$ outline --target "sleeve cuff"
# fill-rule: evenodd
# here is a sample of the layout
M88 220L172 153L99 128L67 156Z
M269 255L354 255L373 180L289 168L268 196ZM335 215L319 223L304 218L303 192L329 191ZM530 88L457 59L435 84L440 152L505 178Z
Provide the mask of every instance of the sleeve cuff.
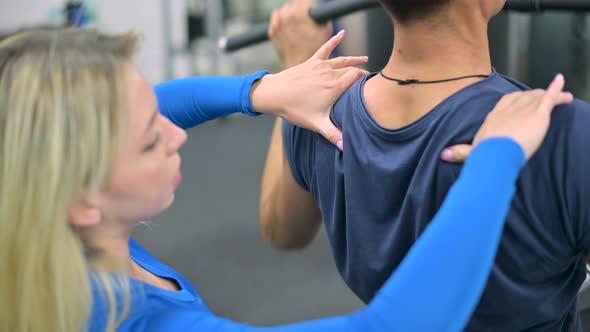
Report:
M510 138L506 137L493 137L485 140L479 143L471 153L466 162L466 165L478 165L472 168L477 169L480 175L493 174L499 169L507 175L515 179L517 178L520 171L527 161L523 149L517 142Z
M256 112L253 107L250 99L250 95L251 89L253 84L264 76L270 72L265 70L266 71L261 71L251 74L245 75L245 80L242 91L241 100L242 105L241 112L244 114L251 116L257 116L263 113Z

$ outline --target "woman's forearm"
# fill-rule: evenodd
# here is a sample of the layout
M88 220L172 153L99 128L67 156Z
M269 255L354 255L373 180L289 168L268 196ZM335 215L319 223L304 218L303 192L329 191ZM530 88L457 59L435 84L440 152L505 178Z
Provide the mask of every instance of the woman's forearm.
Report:
M459 178L451 188L443 204L432 221L367 309L371 322L382 322L390 328L407 331L461 331L467 323L481 296L493 264L505 220L515 189L515 183L522 166L526 163L525 155L520 145L508 138L494 138L481 142L469 156Z
M164 82L155 86L154 90L158 100L160 112L181 128L187 129L216 118L234 113L243 113L249 115L256 115L250 100L250 90L253 84L268 72L263 71L241 76L207 76L183 78Z
M352 314L282 326L264 328L254 327L219 318L211 314L205 314L197 318L192 312L177 313L167 318L167 322L160 321L163 325L180 327L184 330L216 332L291 332L350 331L461 331L469 319L480 297L493 264L504 223L515 189L515 181L526 160L522 149L518 144L508 138L493 138L480 143L471 154L464 167L459 178L451 189L437 215L371 303L364 309Z

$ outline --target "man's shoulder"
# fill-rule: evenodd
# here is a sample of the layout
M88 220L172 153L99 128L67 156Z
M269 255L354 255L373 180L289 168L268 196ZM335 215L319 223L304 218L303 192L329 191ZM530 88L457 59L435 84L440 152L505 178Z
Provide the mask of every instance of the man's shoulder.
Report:
M510 93L520 91L530 90L530 87L519 81L510 77L495 72L492 76L487 79L470 86L461 91L456 94L457 99L472 103L482 103L494 105L503 96Z
M577 145L583 143L580 141L586 141L586 138L590 138L590 130L588 130L590 123L590 105L584 101L579 99L575 99L572 103L556 107L552 114L551 129L548 136L552 136L557 135L557 137L568 139ZM560 132L568 133L566 135L557 134Z
M334 109L346 107L350 107L352 103L357 103L362 101L363 95L363 89L366 82L371 78L377 74L375 73L370 73L360 78L351 85L337 100L334 105Z
M495 91L500 92L505 94L513 92L520 91L530 90L532 88L525 84L511 77L502 74L498 74L497 79L492 82L488 87L490 91ZM576 112L585 112L590 110L590 104L583 100L576 98L572 103L565 105L558 106L555 110L568 110Z
M360 78L356 81L334 102L330 115L330 119L335 126L341 129L342 127L342 116L345 111L349 109L357 109L360 107L364 107L363 96L363 87L367 80L375 75L375 73L370 73ZM282 133L285 146L290 148L296 146L300 146L302 149L309 150L310 146L309 142L320 141L324 141L323 137L318 133L308 129L297 126L286 121L283 121L282 126ZM296 142L305 142L305 144L293 144Z
M475 105L489 105L490 110L503 95L513 92L528 90L531 88L526 85L513 78L494 72L490 77L477 83L471 85L453 94L439 105L441 107L459 108L463 105L470 107L475 107ZM361 109L365 107L363 93L364 86L368 79L376 75L376 73L371 73L357 80L337 101L334 106L333 113L333 119L338 126L340 117L347 111L351 109Z
M590 104L587 102L577 98L575 98L573 102L569 104L563 105L557 107L556 110L574 112L576 116L577 115L582 116L590 116Z
M573 103L557 106L552 115L553 117L552 126L572 125L576 124L586 126L590 120L590 104L580 99L574 99ZM498 74L496 78L483 86L483 94L477 95L477 98L472 98L475 102L488 99L484 96L491 97L492 107L503 95L514 92L530 90L532 88L513 78L504 75ZM498 99L495 101L492 99Z
M531 88L527 85L525 83L521 82L514 78L506 75L497 73L495 79L491 84L494 85L501 89L505 89L513 91L519 91L530 90Z

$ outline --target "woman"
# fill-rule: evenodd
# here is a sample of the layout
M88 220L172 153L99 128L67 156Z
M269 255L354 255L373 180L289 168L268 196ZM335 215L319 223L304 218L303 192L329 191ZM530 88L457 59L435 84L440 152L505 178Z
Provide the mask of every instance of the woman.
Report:
M329 106L354 77L362 73L336 66L342 60L324 60L338 42L331 41L310 62L273 76L249 75L239 78L206 78L182 80L157 86L158 100L131 60L136 41L132 35L111 36L89 31L27 31L0 42L0 257L1 331L101 331L105 330L136 331L249 331L258 329L216 318L208 309L187 280L152 257L129 237L136 224L166 209L174 199L174 191L180 182L178 150L187 138L185 133L161 114L165 115L186 128L231 111L255 114L254 110L277 114L323 133L336 143L339 139L326 123ZM488 119L475 142L483 141L472 153L461 176L435 220L370 306L352 315L275 328L279 331L374 330L408 330L420 325L431 330L460 330L477 301L492 263L502 225L519 169L538 147L549 124L549 114L554 105L571 101L572 95L561 93L564 82L560 77L546 93L539 91L506 97ZM447 280L446 288L422 283L420 289L433 291L421 305L421 310L431 310L432 321L424 325L407 314L418 308L407 299L420 299L426 294L405 292L431 259L443 259L464 266L439 272L439 280ZM449 293L461 285L465 288L463 293ZM348 64L361 63L360 59L349 59ZM314 72L324 72L324 76L312 77ZM305 115L292 111L308 109Z

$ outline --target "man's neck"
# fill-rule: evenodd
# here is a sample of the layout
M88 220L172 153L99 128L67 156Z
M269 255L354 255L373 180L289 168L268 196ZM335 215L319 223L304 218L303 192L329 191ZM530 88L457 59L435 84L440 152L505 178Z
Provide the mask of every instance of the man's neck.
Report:
M395 38L394 49L387 65L383 70L383 74L392 78L404 80L435 81L474 75L489 75L492 71L487 34L487 24L482 17L479 24L474 17L472 24L463 21L463 26L458 25L460 20L448 19L454 24L429 24L406 26L395 26ZM375 76L365 83L363 94L367 109L378 123L385 128L396 129L407 125L419 119L451 95L471 84L481 81L482 77L474 77L435 84L423 84L399 85L379 76Z
M395 25L395 34L394 47L388 63L383 70L389 76L401 79L438 80L468 75L490 74L492 69L488 42L486 21L477 22L473 21L462 25L428 24L414 24L410 26Z

